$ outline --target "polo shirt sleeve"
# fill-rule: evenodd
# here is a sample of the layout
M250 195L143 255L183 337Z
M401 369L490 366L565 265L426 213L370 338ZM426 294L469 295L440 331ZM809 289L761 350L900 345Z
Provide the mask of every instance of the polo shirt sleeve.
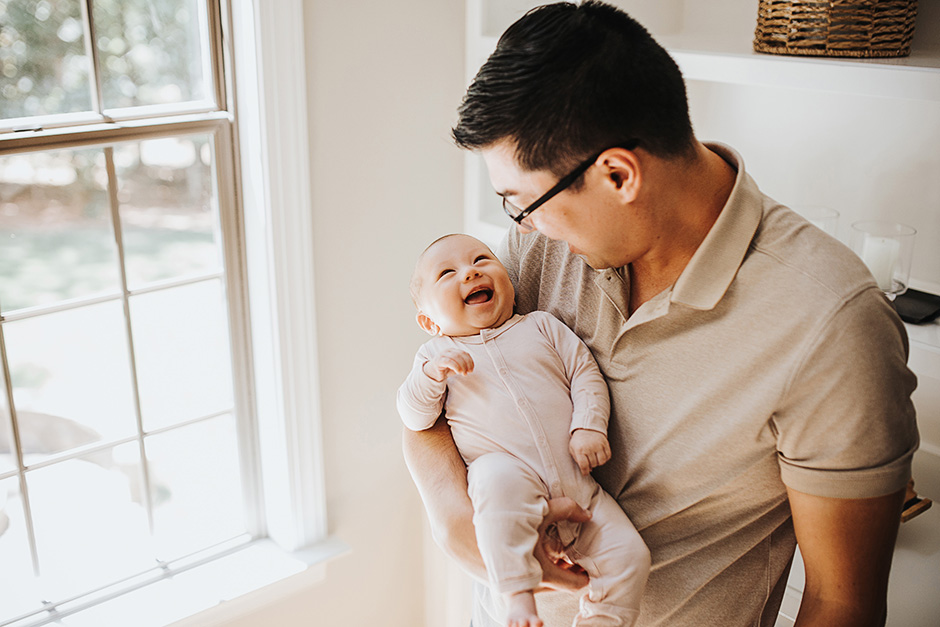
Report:
M916 386L916 376L907 368L908 342L903 325L881 293L874 289L867 289L852 298L821 325L792 376L779 408L773 417L782 481L790 488L813 495L838 498L864 498L885 495L903 488L910 477L912 456L919 442L911 393Z

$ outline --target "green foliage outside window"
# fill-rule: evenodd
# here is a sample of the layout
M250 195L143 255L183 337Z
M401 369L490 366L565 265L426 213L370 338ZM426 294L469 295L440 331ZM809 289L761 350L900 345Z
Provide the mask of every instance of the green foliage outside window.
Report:
M199 22L201 6L194 0L101 0L94 3L94 23L104 109L183 102L206 97ZM92 58L87 52L86 33L80 0L0 0L0 118L15 118L92 110Z

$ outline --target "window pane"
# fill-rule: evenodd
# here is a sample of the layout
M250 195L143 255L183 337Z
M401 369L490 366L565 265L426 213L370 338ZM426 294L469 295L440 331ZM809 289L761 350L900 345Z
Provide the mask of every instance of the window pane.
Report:
M120 290L119 269L110 213L103 150L86 149L34 153L0 157L0 299L3 312L21 308L55 303L63 300Z
M217 204L215 200L210 142L209 136L158 139L117 146L114 155L119 188L120 211L128 286L132 289L146 283L188 275L220 272L222 267L221 238L219 233Z
M28 538L18 478L0 479L0 588L3 592L3 610L0 614L0 621L8 617L23 613L40 606L41 596L37 590L29 549Z
M0 0L0 118L24 117L91 110L90 61L85 51L84 30L80 0Z
M105 109L143 105L164 104L207 99L209 92L207 88L205 38L200 22L205 14L204 2L197 0L95 0L94 15Z
M115 301L7 323L4 327L18 424L27 465L51 454L100 441L106 441L131 436L137 432L126 339L126 328L120 301Z
M119 446L93 457L73 459L28 472L26 476L39 556L40 570L44 591L56 598L78 594L140 572L155 565L153 546L149 532L143 492L141 488L139 448L136 442ZM79 566L82 574L79 578L74 575Z
M219 280L211 280L132 297L130 301L142 418L147 431L229 410L234 406L228 335L223 289Z
M160 559L169 560L245 533L246 529L242 505L241 488L234 419L230 414L146 438L146 452L154 495L154 517L155 535Z

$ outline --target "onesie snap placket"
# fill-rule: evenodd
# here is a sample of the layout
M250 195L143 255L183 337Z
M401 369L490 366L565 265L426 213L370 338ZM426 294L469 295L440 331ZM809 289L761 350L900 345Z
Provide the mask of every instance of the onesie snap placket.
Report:
M499 348L499 338L507 324L495 329L486 329L479 334L487 355L493 364L495 370L514 402L518 412L523 418L531 433L533 440L537 445L538 454L544 470L543 480L545 480L551 499L565 495L556 459L551 450L547 437L539 419L526 396L525 391L514 376L512 370L505 360Z

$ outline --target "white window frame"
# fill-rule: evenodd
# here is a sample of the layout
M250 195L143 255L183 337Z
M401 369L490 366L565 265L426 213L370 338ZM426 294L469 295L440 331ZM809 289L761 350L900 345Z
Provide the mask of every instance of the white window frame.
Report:
M296 550L325 540L327 535L314 292L314 266L309 141L308 137L303 4L301 0L230 0L237 103L237 145L240 156L242 201L245 226L256 395L269 536L287 550Z
M246 392L256 414L260 478L264 515L255 519L267 521L258 534L267 538L206 563L194 563L175 586L146 586L91 607L83 612L112 615L123 607L133 607L136 617L149 616L153 624L172 624L178 627L218 625L324 578L326 561L349 550L341 541L328 537L317 355L313 241L303 7L303 0L221 0L222 45L215 70L224 72L227 102L219 100L230 111L212 115L223 118L237 112L232 140L236 161L219 158L220 178L234 179L244 234L245 272L238 288L247 289L254 388ZM126 121L112 127L117 138L134 138L134 125L153 123ZM255 574L219 586L219 570ZM193 126L201 129L206 124L193 119ZM53 139L55 128L45 132Z

